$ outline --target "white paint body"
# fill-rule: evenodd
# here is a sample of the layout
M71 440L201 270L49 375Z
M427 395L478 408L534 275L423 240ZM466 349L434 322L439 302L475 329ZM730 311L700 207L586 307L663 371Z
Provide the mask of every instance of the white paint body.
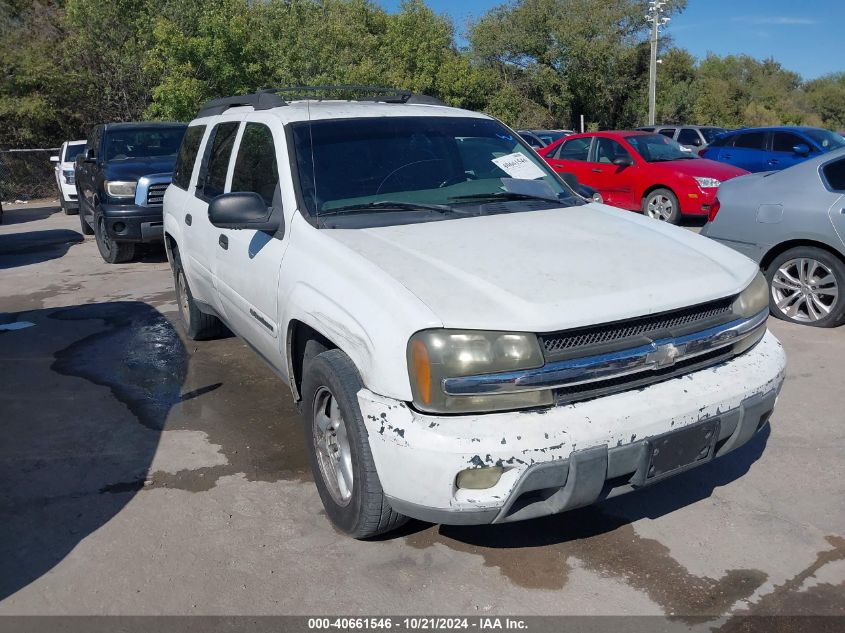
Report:
M536 461L558 459L576 448L666 432L760 391L780 389L785 361L781 347L771 334L751 351L719 367L648 387L538 413L507 413L442 417L420 415L403 404L413 400L406 357L408 339L419 330L440 327L510 331L547 332L653 314L737 294L753 280L758 267L742 255L683 229L595 203L583 206L367 229L321 229L308 222L298 208L284 127L289 122L349 117L414 116L482 117L486 115L441 106L332 102L299 103L255 113L251 107L240 107L190 123L207 126L199 152L202 156L212 125L222 121L241 122L232 156L236 155L245 121L261 121L271 128L276 146L285 223L283 238L271 238L255 231L217 229L208 222L206 203L194 195L200 160L196 163L187 191L171 184L164 198L164 231L176 242L194 298L211 306L289 382L288 333L294 320L305 323L329 339L352 359L366 387L358 394L380 478L387 495L430 507L447 508L497 503L490 495L480 500L454 488L455 475L474 454L513 455L520 450ZM389 413L392 427L406 429L404 438L381 432L381 424L366 418ZM499 486L513 486L519 467L504 475ZM219 235L229 238L228 251L218 247ZM231 184L233 167L230 163L226 192ZM251 311L266 322L260 325Z
M59 192L65 203L77 203L75 184L69 184L62 171L68 170L72 171L76 168L73 160L68 161L64 161L68 145L71 144L85 144L86 140L79 140L77 141L67 141L62 144L58 156L54 157L58 159L54 164L54 174Z

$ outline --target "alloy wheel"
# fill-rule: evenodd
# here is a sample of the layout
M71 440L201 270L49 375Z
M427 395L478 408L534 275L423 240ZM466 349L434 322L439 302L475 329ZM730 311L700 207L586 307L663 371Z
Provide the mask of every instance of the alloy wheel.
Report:
M663 221L667 221L672 217L674 210L674 205L672 200L668 196L662 195L656 195L650 198L647 205L647 215L652 218Z
M814 322L829 316L838 299L838 284L834 273L827 265L813 258L798 258L786 261L776 270L771 283L771 293L776 306L785 316L796 321L807 322Z
M110 253L112 249L112 244L108 235L104 219L101 217L98 223L98 238L99 238L103 248L106 252Z
M352 497L353 481L352 457L346 424L336 399L328 388L324 386L319 388L315 396L312 426L313 441L316 448L317 460L322 477L334 501L342 506L346 506Z

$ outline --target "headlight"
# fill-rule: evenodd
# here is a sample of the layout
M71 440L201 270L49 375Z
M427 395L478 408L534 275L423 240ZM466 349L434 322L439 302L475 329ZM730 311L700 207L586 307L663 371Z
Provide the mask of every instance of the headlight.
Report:
M442 385L445 378L536 368L545 363L535 334L438 329L419 332L411 337L408 347L408 363L414 400L417 407L424 411L446 413L493 411L549 405L553 402L551 391L534 391L518 393L463 396L452 396L444 393Z
M130 198L135 196L136 187L137 183L134 181L106 181L105 185L108 196L116 198Z
M769 306L769 290L767 280L761 272L758 272L756 276L749 286L739 294L733 305L733 312L738 316L744 318L749 318L755 315Z
M65 169L67 170L62 170L62 174L67 184L75 184L75 177L74 170L70 169Z
M700 187L704 189L711 188L718 188L722 182L717 179L708 177L694 177Z

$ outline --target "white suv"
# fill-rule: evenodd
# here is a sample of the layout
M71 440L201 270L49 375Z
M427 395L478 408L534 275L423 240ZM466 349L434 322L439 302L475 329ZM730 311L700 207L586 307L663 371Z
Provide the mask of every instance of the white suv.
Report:
M288 385L300 404L315 481L329 517L340 530L360 538L397 528L408 516L452 525L508 522L560 512L652 484L735 449L766 426L783 380L786 355L767 328L768 289L755 264L737 253L691 232L579 198L511 129L489 116L445 106L430 98L388 91L355 100L308 100L272 90L209 102L188 128L164 202L165 239L188 337L212 338L227 327L245 340Z
M60 205L65 214L74 215L78 213L79 205L75 177L75 162L77 155L84 153L87 140L79 140L77 141L67 141L62 144L58 155L50 157L50 161L54 164L55 177L59 195Z

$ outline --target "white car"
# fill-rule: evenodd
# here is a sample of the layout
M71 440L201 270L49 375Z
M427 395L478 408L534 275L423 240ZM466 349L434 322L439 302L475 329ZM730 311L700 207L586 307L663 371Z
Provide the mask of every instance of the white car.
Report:
M785 353L767 327L768 289L756 265L744 256L689 231L581 199L511 130L490 116L444 106L430 98L389 91L357 100L286 99L273 90L209 102L188 128L164 202L165 241L188 337L209 338L229 329L245 340L289 386L300 406L316 484L329 518L340 529L360 539L390 530L409 517L450 524L500 523L557 513L652 484L738 448L766 426L784 378Z
M56 183L58 188L60 205L65 214L74 215L78 213L79 205L77 194L75 176L75 160L78 155L85 152L86 140L77 141L67 141L62 144L59 155L50 157L50 161L54 164Z

